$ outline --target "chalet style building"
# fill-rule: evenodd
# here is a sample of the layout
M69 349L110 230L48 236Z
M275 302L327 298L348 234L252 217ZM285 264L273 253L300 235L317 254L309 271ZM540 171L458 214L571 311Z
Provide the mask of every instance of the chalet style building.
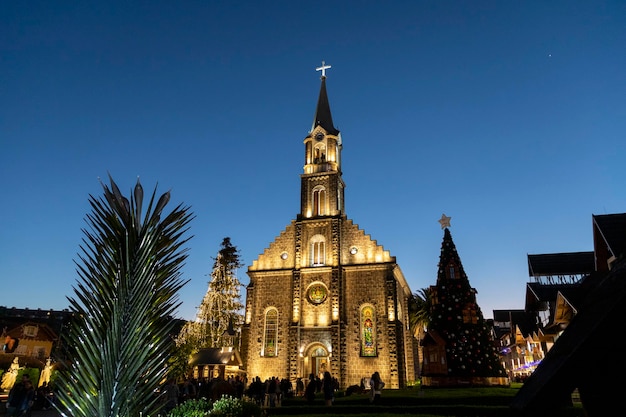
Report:
M531 305L538 312L548 312L544 315L549 318L546 335L554 328L554 343L512 401L511 407L518 416L554 416L565 406L571 405L573 391L577 391L587 417L613 415L622 405L623 390L619 380L626 372L626 359L610 335L621 335L626 329L626 323L623 318L623 310L626 298L626 214L592 215L593 241L593 270L577 282L577 288L559 292L555 298ZM562 265L563 269L555 268L555 276L565 276L558 271L573 270L571 265ZM584 259L578 259L585 265Z
M592 215L593 251L528 255L528 269L530 280L526 286L524 310L493 310L494 332L499 344L503 363L511 380L524 380L532 374L579 311L580 307L586 300L588 295L601 279L611 270L623 251L626 238L626 214Z
M27 309L10 308L6 306L0 306L0 325L2 329L2 340L4 345L9 338L17 344L11 349L3 348L0 354L0 369L6 369L17 356L20 366L26 367L43 368L47 359L57 354L56 350L59 346L59 337L65 325L71 320L72 314L67 310L59 311L55 310Z

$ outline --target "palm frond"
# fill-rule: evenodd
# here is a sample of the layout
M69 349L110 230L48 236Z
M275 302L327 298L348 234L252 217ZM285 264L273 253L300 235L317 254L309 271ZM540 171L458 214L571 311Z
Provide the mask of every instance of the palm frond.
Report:
M177 293L187 282L182 279L181 269L187 256L188 226L193 217L187 206L179 205L161 221L162 212L170 199L170 192L161 195L155 207L156 187L150 199L142 220L143 190L138 179L130 199L123 196L110 175L110 188L103 183L104 197L90 196L91 213L85 218L90 230L83 230L85 235L77 263L78 278L73 297L68 297L75 318L63 338L69 360L67 372L61 373L57 379L59 398L62 410L75 417L137 417L157 410L155 391L167 374L167 358L172 342L170 338L175 323L170 317L180 304Z

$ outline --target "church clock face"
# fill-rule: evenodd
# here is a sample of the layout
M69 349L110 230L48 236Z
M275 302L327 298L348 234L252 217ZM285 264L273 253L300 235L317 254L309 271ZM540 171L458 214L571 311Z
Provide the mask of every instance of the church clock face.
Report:
M307 297L310 302L314 304L321 304L326 300L328 292L326 287L322 283L317 283L310 286L307 292Z
M315 135L315 139L318 141L320 141L324 138L324 134L320 132L319 132Z

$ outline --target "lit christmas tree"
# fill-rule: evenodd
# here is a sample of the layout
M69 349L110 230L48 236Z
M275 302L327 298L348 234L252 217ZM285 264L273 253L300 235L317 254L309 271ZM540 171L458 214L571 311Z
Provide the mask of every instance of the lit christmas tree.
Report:
M423 376L434 375L452 377L506 377L506 373L502 365L489 328L476 301L476 290L471 287L449 230L451 219L444 214L439 222L444 230L436 285L430 287L431 297L431 314L427 334L433 347L438 344L439 354L436 361L424 362Z
M207 291L197 311L196 320L192 322L187 322L180 333L177 342L179 346L186 343L194 345L194 350L210 347L223 347L232 346L239 349L240 340L234 329L240 329L243 322L240 288L242 285L236 275L237 268L242 266L238 249L230 243L230 237L225 237L214 263Z

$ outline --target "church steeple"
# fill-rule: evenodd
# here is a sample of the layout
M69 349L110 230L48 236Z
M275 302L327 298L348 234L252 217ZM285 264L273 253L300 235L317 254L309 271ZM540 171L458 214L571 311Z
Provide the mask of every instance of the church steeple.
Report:
M322 71L321 82L321 86L316 110L311 131L314 131L317 126L321 126L327 133L338 136L339 132L334 126L330 109L326 87L326 79L325 70L331 68L330 64L326 66L324 61L322 61L322 66L315 69L318 71Z
M343 193L344 185L341 175L341 156L342 142L339 130L334 127L326 87L326 70L332 67L322 62L322 66L315 69L322 72L320 91L312 127L310 132L304 140L305 148L305 157L304 172L302 176L302 186L301 217L335 216L344 212Z

